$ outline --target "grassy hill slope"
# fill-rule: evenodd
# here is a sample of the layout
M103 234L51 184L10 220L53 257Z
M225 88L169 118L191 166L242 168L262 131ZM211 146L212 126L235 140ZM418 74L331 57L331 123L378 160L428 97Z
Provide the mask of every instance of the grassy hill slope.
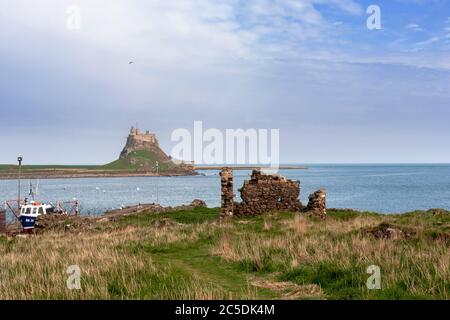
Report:
M122 170L145 171L156 171L156 160L159 164L159 171L162 172L175 169L176 166L170 162L162 162L157 156L154 152L147 150L139 150L131 152L126 158L120 159L100 167L104 169L117 170Z

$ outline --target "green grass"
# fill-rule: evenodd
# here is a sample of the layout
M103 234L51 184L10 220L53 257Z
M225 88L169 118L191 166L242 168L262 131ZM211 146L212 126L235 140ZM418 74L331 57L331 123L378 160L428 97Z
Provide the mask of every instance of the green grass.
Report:
M144 170L149 171L156 171L156 163L158 160L159 170L161 172L170 170L175 168L175 164L171 163L162 162L157 156L154 152L146 150L140 150L130 153L125 159L119 159L106 165L102 166L103 169L114 170L123 170L140 171Z
M132 215L121 218L117 223L121 226L130 225L145 226L149 226L162 219L170 219L178 223L189 224L196 224L215 221L217 219L219 210L218 208L210 208L198 207L190 211L185 210L181 210L173 212L168 212L157 214L148 214Z
M22 170L43 170L62 169L72 169L95 170L101 168L101 166L95 165L52 165L48 164L50 165L24 165L22 166ZM18 170L18 165L13 165L4 164L0 165L0 170Z
M410 282L423 280L420 268L405 267L404 273L411 272L411 280L400 278L391 282L381 290L369 290L364 286L369 275L365 272L369 264L360 262L357 256L350 257L350 265L342 265L339 260L309 262L297 267L293 267L285 262L286 249L277 247L270 247L259 254L257 259L253 256L247 257L243 256L236 261L231 261L227 264L223 260L210 257L207 249L219 241L224 234L220 232L191 244L181 243L177 245L163 245L151 247L145 246L146 250L154 254L158 254L158 261L177 261L182 268L199 267L210 277L220 274L225 270L230 273L231 279L221 278L233 287L237 285L231 280L238 279L240 283L247 276L252 274L256 277L274 279L281 282L291 282L300 286L317 285L323 290L326 299L444 299L448 297L450 286L436 274L435 281L439 284L441 292L435 294L426 294L426 291L416 292L412 291ZM278 237L286 237L286 231L283 227L286 222L295 217L293 213L279 213L265 216L235 219L232 223L232 229L226 231L229 238L235 237L240 240L235 244L242 246L242 242L254 246L268 239L274 240ZM175 213L167 213L157 217L153 216L150 220L162 218L168 218L181 223L196 224L212 221L218 213L217 209L198 208L190 212L182 211ZM329 220L341 223L350 222L356 219L373 219L382 223L386 217L375 213L364 213L348 210L329 210ZM388 220L395 220L399 226L413 217L420 217L422 225L436 224L441 226L450 219L448 214L438 218L423 212L417 212L410 214L387 217ZM422 250L431 249L433 245L444 245L440 239L442 230L434 236L429 236L429 231L425 230L419 235L421 244L418 248ZM328 234L323 229L320 233L337 243L343 241L347 242L352 240L354 235L353 231L346 232L338 235ZM126 217L122 222L131 223L146 224L148 217ZM259 298L277 297L277 293L267 289L258 292ZM407 246L415 247L417 243L413 241L390 241L392 245ZM309 217L309 221L319 227L325 223L314 217ZM414 260L414 256L398 257L402 259ZM310 236L315 237L319 236L312 229ZM431 264L427 264L430 269L435 267ZM314 247L309 254L314 255Z
M87 171L85 170L100 171L112 171L135 172L143 171L150 172L156 172L156 161L158 161L159 167L159 172L164 172L176 169L176 165L170 162L166 162L160 161L154 152L145 150L139 150L133 152L123 159L119 159L104 165L23 165L22 169L24 173L29 172L43 170L80 170ZM0 167L0 172L5 171L9 172L18 170L18 165L1 164Z
M9 278L8 282L0 282L0 298L69 299L304 299L450 299L449 243L444 240L449 231L450 212L431 213L419 211L402 215L382 215L344 210L329 210L328 220L324 221L308 215L283 212L244 218L235 217L230 221L218 220L219 208L198 208L160 213L144 213L116 218L113 222L103 223L95 222L93 227L70 232L50 231L30 239L0 239L0 279ZM66 266L77 263L83 270L82 291L67 291L64 287ZM412 236L395 239L378 239L367 231L383 224L406 230L413 230ZM381 290L368 290L366 286L368 275L366 271L371 264L381 267ZM31 280L26 277L31 270L35 271Z
M225 263L218 257L211 256L210 252L211 248L218 239L218 234L210 234L208 235L201 235L196 241L190 242L180 242L169 244L161 244L155 245L149 242L141 242L132 244L130 247L125 247L124 250L129 253L133 253L138 255L144 252L149 256L153 257L154 261L163 266L170 265L176 274L180 274L185 273L200 279L207 284L213 284L226 292L223 298L245 299L253 296L262 299L268 299L275 298L277 295L269 290L258 288L250 288L247 282L247 276L245 272L240 272L238 268L232 264Z

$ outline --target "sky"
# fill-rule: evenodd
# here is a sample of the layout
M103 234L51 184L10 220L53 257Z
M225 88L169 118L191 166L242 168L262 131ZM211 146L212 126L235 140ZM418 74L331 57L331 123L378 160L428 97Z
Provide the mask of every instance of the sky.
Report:
M280 129L280 158L282 163L449 163L450 157L450 1L444 0L171 0L0 0L0 163L14 163L18 153L24 153L25 164L103 164L117 159L132 124L156 133L164 150L170 151L175 143L170 141L171 132L180 128L193 130L194 120L203 121L204 128L233 129ZM381 29L369 29L367 7L377 5L381 14ZM74 27L74 6L80 10L79 28Z

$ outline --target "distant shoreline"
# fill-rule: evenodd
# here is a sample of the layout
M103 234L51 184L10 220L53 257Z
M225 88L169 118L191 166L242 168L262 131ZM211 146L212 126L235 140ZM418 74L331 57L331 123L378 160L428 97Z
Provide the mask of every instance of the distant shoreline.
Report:
M32 170L28 171L23 171L21 175L21 179L67 179L90 178L111 178L118 177L116 178L125 177L162 177L185 176L193 176L200 175L196 172L181 172L171 171L163 172L158 174L154 172L122 172L118 171L114 172L89 172L88 170L80 172L76 169L72 170L63 170L59 169L57 170L48 170L36 171ZM18 171L12 172L13 171L4 172L0 171L0 180L14 180L18 178Z

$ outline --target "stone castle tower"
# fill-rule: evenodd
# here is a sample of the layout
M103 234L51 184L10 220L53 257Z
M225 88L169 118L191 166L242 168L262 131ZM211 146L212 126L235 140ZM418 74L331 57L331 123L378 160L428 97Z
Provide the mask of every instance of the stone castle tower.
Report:
M153 152L160 161L169 161L171 160L169 156L165 154L163 150L161 150L160 146L155 134L149 132L141 133L139 129L132 127L128 136L126 144L120 155L121 159L125 158L131 153L135 151L139 151L144 150Z
M148 130L144 133L141 133L139 129L137 128L131 127L129 136L132 136L135 140L139 140L145 142L147 142L153 144L158 144L158 142L154 133L150 133Z

